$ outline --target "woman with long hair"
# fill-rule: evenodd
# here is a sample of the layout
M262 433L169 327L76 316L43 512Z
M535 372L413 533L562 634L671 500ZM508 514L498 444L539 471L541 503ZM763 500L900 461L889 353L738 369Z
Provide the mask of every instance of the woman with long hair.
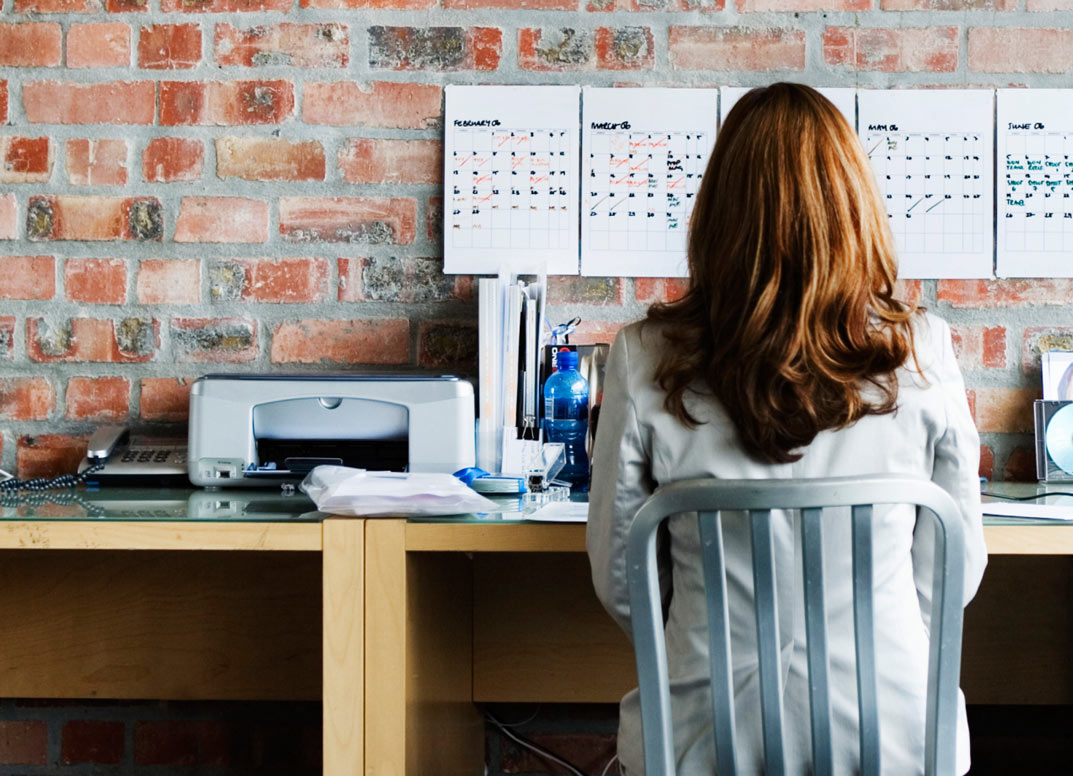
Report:
M635 512L658 485L696 477L738 479L805 478L892 473L930 478L952 495L966 524L966 603L976 591L986 563L979 499L979 439L971 417L948 326L940 319L894 297L897 263L887 216L866 155L850 125L830 102L808 86L782 83L749 91L732 109L721 128L694 206L688 246L689 286L679 300L652 306L645 320L622 328L610 353L593 462L587 542L596 592L612 615L630 633L625 554L627 531ZM877 649L884 772L922 774L933 536L929 529L917 533L914 508L896 505L875 510ZM680 774L714 774L706 619L699 538L695 518L671 517L661 562L676 752ZM744 774L763 772L748 526L732 517L724 520L737 722ZM785 512L776 522L776 559L789 773L808 774L811 757L803 615L792 516ZM853 638L830 643L835 773L857 771L857 712ZM619 757L628 776L643 773L638 695L635 689L620 704ZM852 633L852 593L848 586L827 591L831 633ZM848 569L851 559L848 520L825 525L825 555ZM969 768L968 735L962 698L958 734L958 772Z

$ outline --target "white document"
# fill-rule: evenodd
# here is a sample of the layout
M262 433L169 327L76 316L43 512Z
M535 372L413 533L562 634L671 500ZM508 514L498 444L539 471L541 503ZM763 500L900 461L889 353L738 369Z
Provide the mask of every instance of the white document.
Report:
M682 277L687 275L686 239L696 193L716 136L718 91L714 89L638 88L587 88L583 90L581 267L583 276Z
M544 505L535 511L524 516L524 520L539 522L580 523L587 523L588 511L588 502L554 502Z
M445 90L444 260L446 273L492 274L505 267L512 273L578 274L578 124L580 87L573 86L448 86Z
M813 87L831 102L845 117L852 128L856 128L856 89L847 87ZM737 87L725 86L720 89L720 126L724 122L731 109L744 94L750 91L752 87Z
M859 90L858 95L858 131L871 160L887 208L899 258L900 278L985 278L993 275L993 96L990 90L935 89L931 90Z
M996 274L1001 277L1073 277L1073 116L1073 89L1004 89L997 92L998 148L997 159L998 189Z
M1053 503L1047 504L1023 502L997 501L985 501L982 505L982 514L986 516L992 516L1064 521L1073 521L1073 503Z

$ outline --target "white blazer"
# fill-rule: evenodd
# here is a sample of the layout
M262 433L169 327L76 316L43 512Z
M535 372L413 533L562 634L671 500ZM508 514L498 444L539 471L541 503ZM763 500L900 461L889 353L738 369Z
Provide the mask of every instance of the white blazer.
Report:
M610 352L593 458L587 543L596 593L626 633L631 634L625 563L627 530L634 513L658 485L689 478L805 478L889 472L930 478L954 497L966 524L965 603L976 593L987 559L982 527L978 477L979 443L946 322L923 313L915 323L916 350L924 379L912 369L912 359L899 370L898 408L894 414L866 416L847 429L821 432L793 464L762 463L745 452L730 419L717 399L686 391L686 407L702 424L691 430L668 413L653 374L661 348L657 326L636 323L621 329ZM903 776L923 772L923 765L932 530L916 531L915 509L905 506L875 508L877 648L883 772ZM715 773L701 558L695 517L682 515L669 520L670 547L660 571L670 598L666 631L678 774L710 776ZM776 522L776 564L789 774L809 773L810 741L801 567L793 515L785 511ZM762 773L762 744L748 527L740 516L724 523L731 616L732 650L738 732L744 774ZM854 646L852 635L852 594L848 585L828 588L835 774L857 773L857 711ZM642 736L637 689L622 698L618 742L620 760L629 776L643 774ZM827 511L824 537L829 579L852 577L849 522ZM958 736L958 773L969 770L968 731L961 697Z

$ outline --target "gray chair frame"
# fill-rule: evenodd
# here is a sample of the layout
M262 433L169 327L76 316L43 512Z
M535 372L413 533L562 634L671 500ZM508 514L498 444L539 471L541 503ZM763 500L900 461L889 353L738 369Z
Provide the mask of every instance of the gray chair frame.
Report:
M927 776L948 776L955 773L964 576L964 535L958 509L950 495L930 481L893 475L787 480L687 480L661 487L639 508L628 535L627 573L641 705L646 776L672 776L676 773L663 616L657 566L657 529L671 515L697 512L703 552L710 648L715 746L718 776L736 776L737 767L727 591L720 510L748 511L750 515L765 771L773 776L787 773L783 743L782 695L771 509L801 509L809 692L814 776L828 776L833 773L828 668L827 629L822 558L822 510L827 507L851 507L853 555L853 594L860 729L860 774L876 776L881 772L874 631L872 513L875 504L912 504L918 507L918 522L924 514L933 517L936 534L927 688L928 692L924 766Z

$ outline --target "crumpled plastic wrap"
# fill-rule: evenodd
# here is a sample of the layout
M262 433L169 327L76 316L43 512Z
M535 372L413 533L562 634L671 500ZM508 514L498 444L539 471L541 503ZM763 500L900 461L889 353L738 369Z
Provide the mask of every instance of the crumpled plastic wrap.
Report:
M377 471L325 465L315 467L300 484L299 488L312 499L320 511L342 516L420 516L447 515L494 511L497 504L475 492L453 475L441 473L404 473Z

